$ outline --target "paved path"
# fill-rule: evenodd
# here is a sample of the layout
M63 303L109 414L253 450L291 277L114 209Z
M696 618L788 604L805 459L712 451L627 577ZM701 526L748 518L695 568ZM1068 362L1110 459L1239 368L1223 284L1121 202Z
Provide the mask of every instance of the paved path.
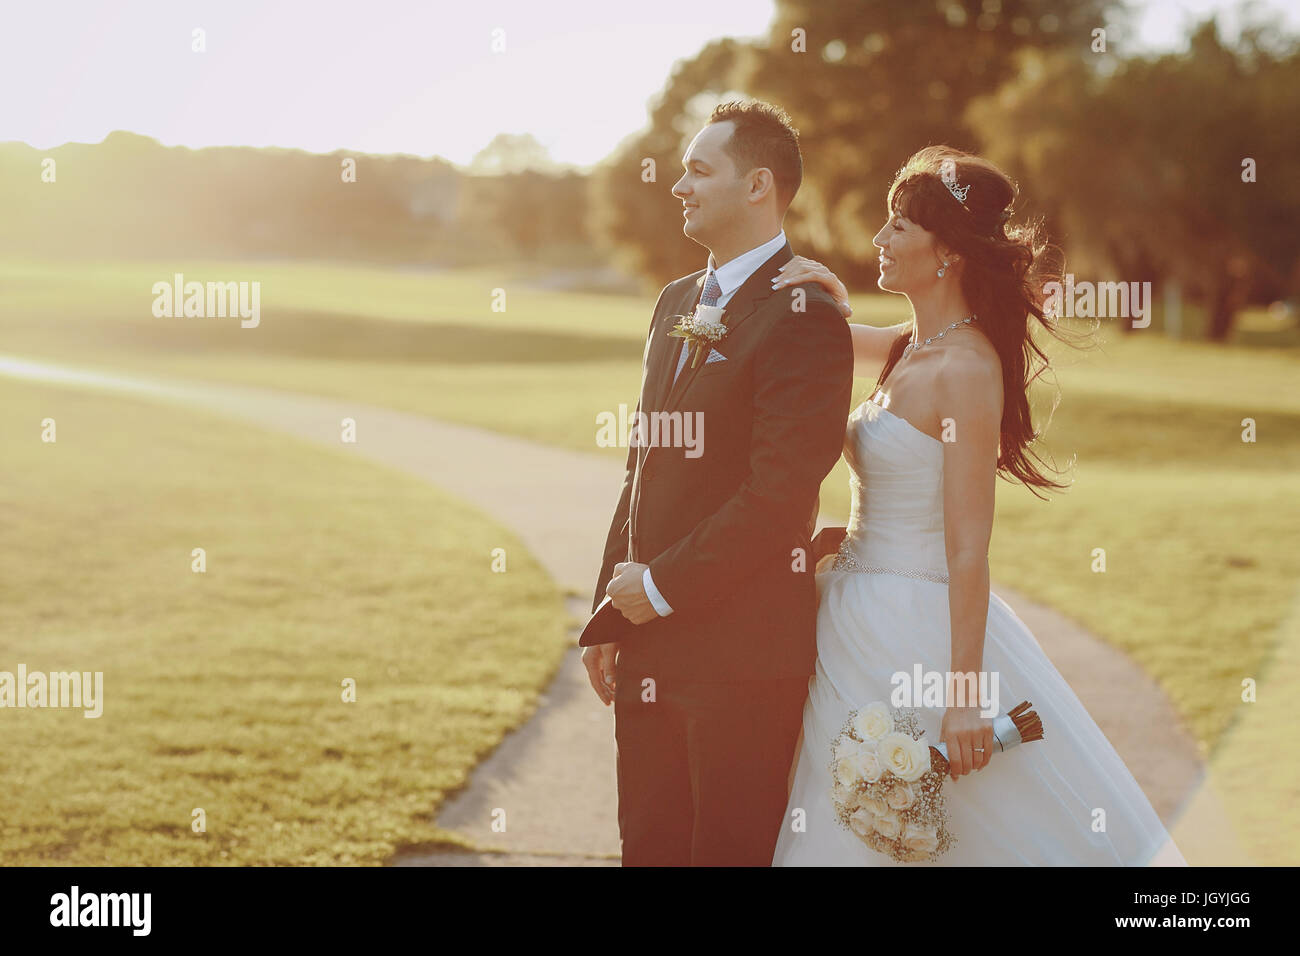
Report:
M190 406L355 453L429 480L515 532L567 594L575 634L588 613L603 544L622 478L621 462L353 401L246 386L135 378L0 355L0 374L66 386L101 389ZM444 802L438 824L468 836L482 853L399 853L393 865L616 865L619 857L612 710L601 705L590 689L578 655L576 640L530 722L508 736L474 772L467 787ZM1126 656L1051 609L1033 603L1002 584L992 586L1024 620L1131 769L1190 864L1246 864L1212 787L1203 786L1205 772L1194 741L1183 729L1171 704L1153 681ZM354 446L339 443L340 419L356 419L358 440ZM492 810L505 807L510 829L503 834L491 832ZM844 524L844 518L823 515L823 524Z

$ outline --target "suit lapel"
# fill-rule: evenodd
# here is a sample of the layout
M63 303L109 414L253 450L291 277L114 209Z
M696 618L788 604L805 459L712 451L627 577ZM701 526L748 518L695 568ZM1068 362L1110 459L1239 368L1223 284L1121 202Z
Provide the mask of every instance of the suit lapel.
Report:
M663 340L663 344L658 350L659 360L655 370L649 410L656 411L661 409L672 384L673 376L684 340L672 337L668 334L676 324L673 315L685 315L692 311L700 296L707 271L700 274L694 283L688 283L680 297L670 308L667 314L662 318L656 333Z
M781 265L790 260L793 255L788 242L780 250L762 264L732 296L724 310L723 322L728 328L727 337L731 337L742 324L760 305L774 294L771 284ZM679 402L704 365L703 360L693 369L688 361L670 389L662 405L663 411L671 411ZM670 383L673 369L668 372ZM703 276L698 283L703 284Z

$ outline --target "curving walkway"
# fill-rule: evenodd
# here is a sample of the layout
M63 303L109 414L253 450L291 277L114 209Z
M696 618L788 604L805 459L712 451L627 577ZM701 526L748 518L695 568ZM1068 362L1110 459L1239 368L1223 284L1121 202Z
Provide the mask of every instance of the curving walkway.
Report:
M0 375L64 386L106 390L189 406L348 451L428 480L474 506L518 535L567 595L575 635L588 613L603 544L622 479L621 462L354 401L247 386L128 376L0 354ZM619 856L612 710L602 706L590 689L577 652L576 640L530 722L510 734L474 771L467 787L445 801L437 822L471 839L481 852L399 852L393 865L615 865ZM1127 763L1191 864L1249 864L1231 831L1196 746L1158 686L1126 656L1052 609L1030 602L1009 587L992 585L1023 619ZM346 416L357 420L357 444L339 442L340 420ZM492 811L507 809L508 833L492 832ZM823 516L823 524L844 524L843 516Z

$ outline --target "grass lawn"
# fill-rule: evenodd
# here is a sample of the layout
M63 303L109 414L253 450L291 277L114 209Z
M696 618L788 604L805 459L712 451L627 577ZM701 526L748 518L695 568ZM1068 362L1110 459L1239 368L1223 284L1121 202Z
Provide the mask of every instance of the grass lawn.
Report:
M1300 350L1283 348L1226 348L1106 330L1104 350L1081 354L1055 346L1062 397L1043 445L1061 466L1074 459L1073 487L1043 503L1022 488L1001 483L990 557L993 577L1061 610L1128 653L1161 683L1208 754L1248 711L1240 699L1241 680L1270 673L1297 596L1300 464ZM333 264L246 263L132 264L88 268L0 263L13 305L4 319L7 352L69 362L346 396L604 455L625 453L595 446L595 415L636 401L642 346L654 297L579 295L545 290L529 276L490 272L401 273ZM154 319L150 286L175 271L197 280L263 280L261 326L240 330L237 319ZM856 295L857 319L885 325L905 318L903 299ZM823 506L832 513L847 511L847 476L842 462L823 485ZM1256 421L1257 442L1241 442L1242 419ZM494 288L507 289L507 311L491 311ZM1244 324L1253 335L1273 320L1252 315ZM1106 571L1093 571L1094 549L1105 549ZM864 400L872 382L859 380L858 399Z
M0 379L0 442L7 465L0 500L0 671L102 671L105 704L98 720L69 709L4 709L5 745L0 751L0 858L10 865L381 864L400 846L458 839L432 825L435 808L507 731L525 720L567 645L562 604L551 581L512 535L422 481L313 446L173 407ZM491 573L490 551L506 548L507 572ZM57 421L57 443L40 441L41 421ZM193 548L206 549L207 572L191 571ZM190 830L195 807L206 813L206 833ZM346 678L356 682L356 703L341 701Z

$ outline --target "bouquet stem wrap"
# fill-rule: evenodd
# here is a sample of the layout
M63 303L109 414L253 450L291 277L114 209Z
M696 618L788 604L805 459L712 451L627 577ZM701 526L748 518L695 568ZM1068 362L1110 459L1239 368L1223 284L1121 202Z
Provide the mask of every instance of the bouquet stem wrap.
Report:
M1043 728L1036 712L1027 709L1033 705L1026 701L1018 705L1009 712L993 718L993 727L994 741L999 752L1003 752L1019 745L1043 738ZM947 762L948 758L946 744L942 742L933 747Z

